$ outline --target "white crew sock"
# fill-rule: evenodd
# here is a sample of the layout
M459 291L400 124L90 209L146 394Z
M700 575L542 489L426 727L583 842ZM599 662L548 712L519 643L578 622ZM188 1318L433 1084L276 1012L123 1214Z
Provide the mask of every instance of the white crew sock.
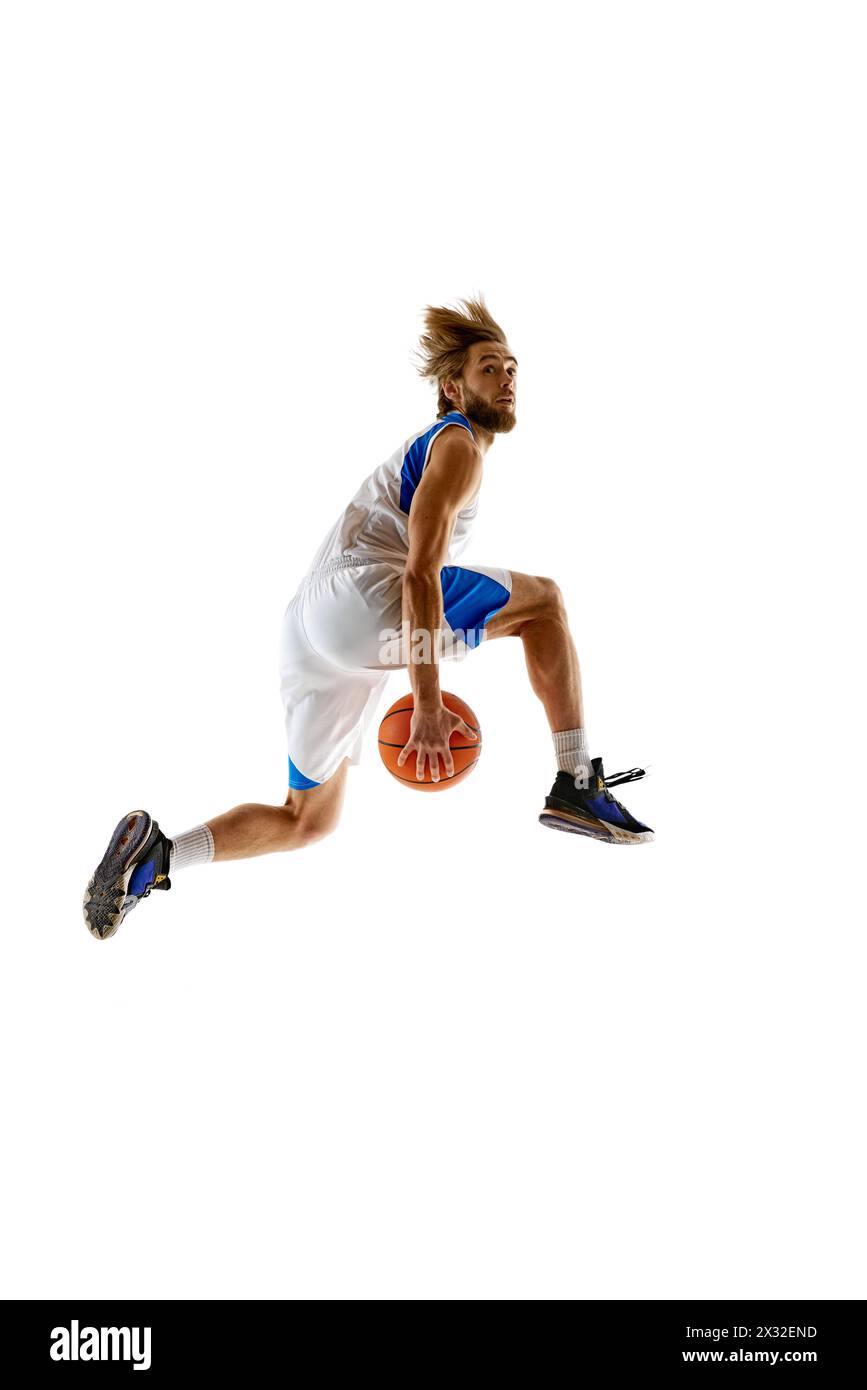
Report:
M553 737L558 769L568 773L574 778L581 777L584 781L585 786L589 784L589 779L592 775L592 766L586 743L586 732L583 728L554 732Z
M173 874L180 869L194 864L209 862L214 859L214 843L210 828L206 825L202 825L188 831L172 840L172 848L170 854L169 873Z

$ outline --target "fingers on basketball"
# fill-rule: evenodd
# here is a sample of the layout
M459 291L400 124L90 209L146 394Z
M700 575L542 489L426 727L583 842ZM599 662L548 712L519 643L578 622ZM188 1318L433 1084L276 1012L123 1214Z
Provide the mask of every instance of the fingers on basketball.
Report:
M410 737L414 702L411 694L402 696L386 713L380 725L379 752L389 772L405 785L430 790L438 790L464 779L480 757L482 739L475 714L463 700L449 692L443 692L443 702L454 718L446 745L433 752L429 746L423 749ZM416 762L413 775L413 754Z

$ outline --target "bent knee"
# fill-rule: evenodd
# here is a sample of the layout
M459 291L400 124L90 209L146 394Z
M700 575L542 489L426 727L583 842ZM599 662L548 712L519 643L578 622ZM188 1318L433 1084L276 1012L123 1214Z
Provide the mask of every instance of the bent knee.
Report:
M536 576L535 581L539 591L539 610L546 615L565 613L565 605L562 593L558 585L553 579L548 577Z
M303 807L297 808L286 808L288 822L286 847L294 849L308 846L323 840L336 829L339 819L339 812L319 809L308 811Z

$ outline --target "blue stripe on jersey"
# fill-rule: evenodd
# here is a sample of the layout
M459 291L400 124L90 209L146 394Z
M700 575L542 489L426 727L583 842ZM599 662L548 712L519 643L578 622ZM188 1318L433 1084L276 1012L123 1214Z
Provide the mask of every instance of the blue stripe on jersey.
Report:
M401 480L400 503L401 510L408 514L414 493L421 479L430 446L435 436L445 427L451 424L457 424L464 427L472 434L472 428L464 415L457 411L451 411L412 443L405 456L401 470Z
M289 774L289 785L290 789L306 790L317 786L321 784L306 777L295 765L290 756L288 760Z
M440 572L445 618L454 631L462 630L467 647L476 648L482 638L484 628L488 620L504 607L510 596L510 591L489 576L458 566L445 566Z

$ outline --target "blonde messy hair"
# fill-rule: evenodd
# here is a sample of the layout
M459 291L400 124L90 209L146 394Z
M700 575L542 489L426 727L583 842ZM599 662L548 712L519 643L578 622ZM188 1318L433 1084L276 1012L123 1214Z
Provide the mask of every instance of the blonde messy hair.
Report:
M446 379L460 377L470 348L475 342L486 341L506 344L506 335L490 314L481 293L475 298L459 300L460 308L426 306L424 313L425 330L420 339L420 351L417 355L417 370L422 377L436 380L438 384L438 418L455 408L444 392L443 384Z

